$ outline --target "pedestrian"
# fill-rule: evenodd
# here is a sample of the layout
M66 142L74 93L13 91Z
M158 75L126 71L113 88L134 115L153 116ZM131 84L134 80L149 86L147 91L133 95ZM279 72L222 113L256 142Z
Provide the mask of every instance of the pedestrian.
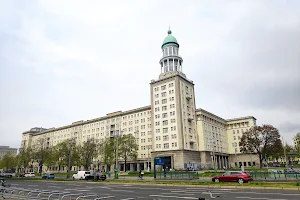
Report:
M143 171L139 170L138 177L140 180L142 176L141 175L142 172Z
M143 179L144 171L141 171L141 179Z
M111 174L110 170L109 169L107 173L108 177L109 179Z

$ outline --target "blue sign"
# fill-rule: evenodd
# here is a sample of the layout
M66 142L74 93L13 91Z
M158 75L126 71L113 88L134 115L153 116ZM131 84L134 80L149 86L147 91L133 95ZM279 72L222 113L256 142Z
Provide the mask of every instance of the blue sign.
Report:
M164 158L158 158L160 157L156 158L155 159L155 163L153 164L158 165L164 165L165 163Z

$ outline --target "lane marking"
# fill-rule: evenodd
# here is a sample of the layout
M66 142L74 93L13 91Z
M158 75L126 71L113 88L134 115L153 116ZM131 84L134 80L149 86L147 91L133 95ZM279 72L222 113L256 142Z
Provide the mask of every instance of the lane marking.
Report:
M148 196L155 197L170 198L185 199L194 199L198 200L200 198L190 197L184 197L172 196L158 195L150 195Z
M195 195L191 193L187 194L188 193L180 194L180 193L176 195L188 195L193 196ZM160 193L163 195L174 195L174 193Z
M127 198L125 199L119 199L122 200L135 200L135 198Z
M114 191L115 193L115 191L122 192L133 192L135 191L125 190L119 190L113 189L110 191Z
M260 200L288 200L286 199L277 199L271 198L273 199L267 198L261 198L247 197L235 197L238 199L247 199Z
M39 185L27 185L30 187L37 187Z

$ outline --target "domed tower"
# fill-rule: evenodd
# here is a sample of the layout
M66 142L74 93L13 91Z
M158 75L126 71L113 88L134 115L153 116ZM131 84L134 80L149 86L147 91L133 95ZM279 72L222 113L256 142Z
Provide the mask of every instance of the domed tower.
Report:
M179 45L176 39L172 34L171 30L168 30L168 36L165 38L161 47L164 56L160 59L161 74L160 72L159 79L151 81L151 122L153 139L152 140L152 152L151 157L165 157L165 162L169 163L168 168L183 169L186 163L200 164L200 158L198 140L198 136L196 130L196 114L194 88L194 82L186 78L186 75L182 71L182 65L183 61L179 54Z
M181 71L182 73L182 65L183 61L182 59L179 55L179 45L176 39L172 34L172 30L168 30L168 36L165 38L161 47L162 48L163 56L160 61L161 69L161 73L165 73L171 71Z

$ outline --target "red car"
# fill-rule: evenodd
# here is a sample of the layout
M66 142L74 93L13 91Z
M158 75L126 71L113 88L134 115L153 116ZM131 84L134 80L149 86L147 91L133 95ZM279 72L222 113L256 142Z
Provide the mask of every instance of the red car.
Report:
M214 176L212 179L213 182L237 182L241 184L244 183L248 182L253 180L251 176L248 173L239 171L229 171L225 173L225 174L217 176Z

